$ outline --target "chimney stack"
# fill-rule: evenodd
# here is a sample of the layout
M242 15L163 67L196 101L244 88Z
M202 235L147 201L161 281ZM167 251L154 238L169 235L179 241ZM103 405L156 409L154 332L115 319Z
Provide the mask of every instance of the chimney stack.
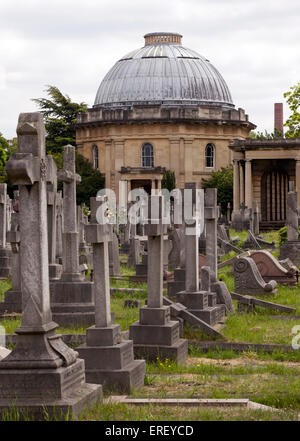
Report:
M282 133L283 135L283 103L275 103L274 106L274 133L276 129Z

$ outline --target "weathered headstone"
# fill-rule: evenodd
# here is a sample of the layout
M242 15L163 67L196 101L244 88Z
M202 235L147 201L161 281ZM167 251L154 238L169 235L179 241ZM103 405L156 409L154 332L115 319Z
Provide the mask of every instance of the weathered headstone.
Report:
M56 197L56 208L57 212L56 221L56 262L60 264L62 264L63 247L62 242L63 217L63 205L62 192L58 190Z
M54 320L61 326L86 325L92 325L94 322L94 304L92 283L84 280L84 274L81 273L79 265L78 242L78 234L76 208L76 183L80 181L81 177L75 173L75 147L68 145L64 149L64 169L58 172L58 178L63 181L63 191L64 195L63 202L63 272L60 280L51 282L51 306Z
M297 192L293 191L288 191L287 202L287 241L281 245L279 259L290 258L295 265L300 266L300 243L298 239L299 234L298 231L298 217L297 196Z
M57 217L56 205L57 187L57 183L56 178L53 184L47 183L47 211L48 233L48 244L49 266L49 276L50 280L58 280L61 276L62 270L62 266L56 262L56 239ZM56 170L53 171L56 177Z
M253 295L258 294L275 294L277 291L276 287L277 285L276 281L272 280L266 283L263 279L253 259L249 257L241 257L235 260L234 267L234 280L235 292L239 294Z
M206 241L206 264L215 275L217 275L217 217L218 219L217 210L217 189L211 188L206 188L204 199L205 213Z
M20 114L18 128L18 153L10 156L6 169L10 181L15 185L19 185L20 195L19 207L21 280L23 313L20 327L16 329L17 339L16 345L10 354L0 362L0 412L6 412L13 406L17 409L21 419L26 416L41 419L46 413L57 418L65 418L66 414L78 414L83 406L96 401L103 393L100 385L85 384L84 361L77 358L79 354L65 345L60 335L54 334L58 324L53 322L50 307L47 226L47 203L46 184L55 180L53 158L45 155L45 131L42 114L38 113Z
M0 183L0 278L8 278L10 274L11 270L11 250L7 246L6 238L7 228L7 183Z
M151 360L156 360L158 357L163 360L167 358L182 363L186 360L188 351L187 340L181 339L179 334L180 330L179 321L170 321L170 307L163 305L163 237L166 232L166 226L162 222L162 217L163 201L161 196L154 195L149 198L149 204L148 215L149 223L145 225L145 232L148 237L148 289L147 306L140 309L140 321L130 325L130 337L134 343L134 351L136 355L145 357Z
M119 247L119 243L117 235L115 232L112 232L112 241L110 241L108 245L109 253L109 264L110 276L116 276L120 275L120 268Z
M260 235L259 234L259 229L260 217L258 201L254 199L253 204L253 232L254 236Z
M178 229L174 228L170 235L170 239L172 243L172 247L169 253L168 259L169 263L169 267L170 269L174 269L180 265L180 237L178 231Z
M248 230L248 234L246 240L244 244L244 249L259 249L263 248L261 246L254 235L251 230Z
M6 292L5 291L4 302L0 303L0 314L22 313L22 299L21 284L20 261L19 247L20 245L19 216L19 213L15 212L16 213L12 213L11 225L11 229L7 233L7 242L11 243L12 257L12 262L11 281L12 285L11 289Z
M201 270L201 277L205 277L203 281L201 279L201 291L199 287L199 234L197 230L199 220L195 214L194 219L194 224L191 223L192 219L186 219L186 230L194 226L194 232L190 230L185 239L186 247L185 289L185 290L177 293L176 298L178 302L186 306L188 311L201 319L210 325L213 326L224 318L225 308L221 305L217 306L217 299L216 294L210 292L210 284L205 278L206 272ZM213 236L213 229L210 224L205 225L208 226L206 244L206 249L212 252L212 246L207 241L216 239L217 217L213 217L217 210L211 210L212 199L208 198L209 203L204 206L210 208L205 213L205 217L211 222L213 218L215 222L213 226L215 230ZM210 260L213 264L212 256L210 256ZM206 255L206 263L208 259L208 255Z
M294 285L296 282L296 276L295 271L289 271L285 269L271 253L265 250L252 252L250 257L253 259L261 275L265 282L269 282L271 280L275 280L279 284L287 284Z
M78 348L79 355L85 360L86 377L88 381L95 383L101 383L104 387L116 389L121 392L128 393L132 387L137 388L143 386L145 373L145 362L142 360L134 360L133 355L133 342L130 340L123 341L121 336L120 325L112 323L111 315L110 302L109 262L108 251L108 244L112 239L112 229L110 224L97 224L96 212L101 202L92 197L91 203L92 213L91 224L85 227L85 231L88 242L92 243L93 249L94 284L95 306L95 325L87 329L86 334L86 343Z

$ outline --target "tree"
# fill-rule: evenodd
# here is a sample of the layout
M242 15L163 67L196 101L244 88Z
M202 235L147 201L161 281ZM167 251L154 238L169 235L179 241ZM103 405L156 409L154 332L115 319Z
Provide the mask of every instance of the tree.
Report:
M83 102L79 103L74 103L68 95L64 95L57 87L48 85L46 91L50 99L42 98L32 99L39 107L44 116L46 130L47 132L46 143L47 153L55 154L56 153L62 153L64 145L71 144L75 145L75 124L79 113L87 110L87 104Z
M76 145L76 139L75 124L79 113L87 109L87 104L83 103L74 103L68 95L63 95L61 91L55 86L47 86L46 92L48 93L49 99L44 98L32 99L39 107L44 116L46 131L46 145L47 153L52 155L59 169L63 168L63 147L68 144ZM100 172L92 167L91 163L76 151L76 171L81 177L81 182L77 187L77 204L86 203L89 207L90 197L96 196L98 190L104 187L105 179ZM59 182L58 189L62 189L62 184Z
M284 126L288 127L288 131L285 134L286 138L300 137L300 82L290 88L290 91L284 92L284 97L287 98L286 100L292 113L289 117L284 124Z
M4 171L4 168L6 164L7 159L7 155L6 153L9 147L9 143L8 142L3 136L1 132L0 133L0 171Z
M90 206L90 197L94 197L100 189L104 188L105 183L105 179L103 175L97 170L93 168L91 163L85 158L81 155L76 152L76 171L81 177L81 182L77 186L77 204L80 204L84 202L87 206Z
M170 170L166 170L163 175L162 182L162 188L164 188L168 190L170 192L174 189L176 188L176 179L174 171Z
M217 199L219 205L220 203L222 213L226 213L228 201L233 207L233 170L232 166L225 168L223 166L220 170L212 172L210 178L202 180L202 188L217 188Z
M249 136L250 139L259 140L274 139L283 138L283 133L279 130L276 128L275 127L274 132L270 133L266 130L263 132L258 132L260 131L254 132L256 131L250 131Z

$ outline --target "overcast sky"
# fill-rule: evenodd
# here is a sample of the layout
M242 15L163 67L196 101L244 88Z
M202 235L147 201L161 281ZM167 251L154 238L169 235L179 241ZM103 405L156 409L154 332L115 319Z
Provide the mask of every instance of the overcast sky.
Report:
M300 80L300 0L147 0L0 0L0 131L8 138L14 137L19 113L38 110L31 98L45 97L45 85L55 85L75 101L83 101L92 106L99 85L104 76L117 60L127 53L144 45L143 34L151 32L165 31L182 33L184 46L194 50L208 58L220 72L229 86L236 107L243 107L258 130L273 130L273 102L284 102L283 93ZM288 117L288 106L284 106L284 118Z

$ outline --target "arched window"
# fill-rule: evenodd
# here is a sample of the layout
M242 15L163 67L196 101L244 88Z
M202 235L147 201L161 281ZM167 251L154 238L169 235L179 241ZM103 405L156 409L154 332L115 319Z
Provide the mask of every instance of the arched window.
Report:
M153 151L153 146L149 143L145 143L142 147L142 167L152 167L154 166Z
M214 151L215 149L213 144L209 143L210 144L207 144L205 151L205 163L206 167L211 168L215 167L214 166Z
M94 145L93 148L93 167L94 169L98 169L99 162L98 153L98 149L97 145Z

